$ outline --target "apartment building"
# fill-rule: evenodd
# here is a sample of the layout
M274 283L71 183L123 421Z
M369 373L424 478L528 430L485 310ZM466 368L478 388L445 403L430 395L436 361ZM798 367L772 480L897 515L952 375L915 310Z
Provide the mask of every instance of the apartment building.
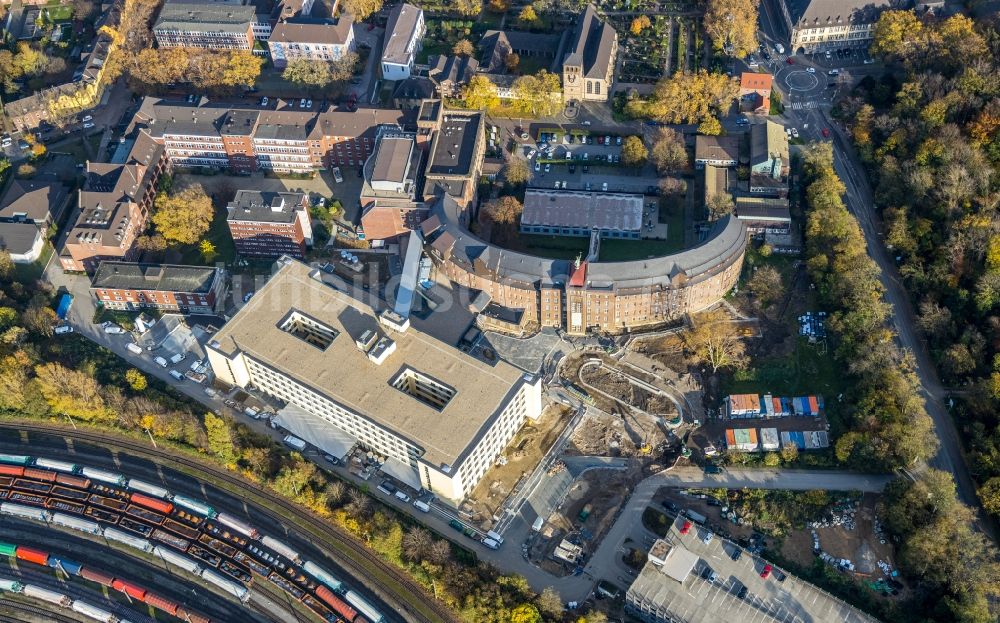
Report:
M790 51L794 53L812 53L825 50L853 47L867 47L873 39L875 26L883 10L890 7L890 0L783 0L778 3L789 35Z
M307 247L312 246L312 230L308 210L308 196L304 193L287 193L240 190L228 205L227 223L237 250L241 255L253 257L276 257L287 255L300 258L304 257Z
M474 204L479 181L482 171L486 140L484 112L472 112L444 111L443 107L437 107L438 121L432 125L436 130L433 137L427 166L425 170L424 199L428 200L443 193L453 197L459 204L467 208Z
M695 139L695 162L696 168L702 168L707 165L718 167L735 167L739 159L740 136L715 136L697 135Z
M255 38L253 25L257 23L256 8L251 5L245 5L242 0L212 0L208 2L193 2L189 0L166 0L152 29L159 47L187 47L224 50L252 50Z
M79 212L76 221L71 225L59 258L64 270L93 272L103 260L133 260L138 254L134 241L145 229L156 191L158 181L162 174L170 170L171 165L164 149L143 132L139 134L125 163L86 163L84 187L78 191Z
M762 124L756 124L751 127L750 154L750 163L751 175L765 176L777 180L782 180L788 175L790 167L789 145L787 136L782 126L769 120Z
M406 3L396 6L391 10L386 29L381 59L381 69L382 77L386 80L401 80L409 78L415 63L416 56L421 47L421 41L426 31L423 13L421 9Z
M307 172L335 167L360 167L373 150L378 127L383 124L404 125L406 116L399 110L365 109L352 112L329 110L322 112L305 111L289 105L277 110L246 108L226 108L179 103L147 98L137 115L138 120L155 141L164 145L167 155L176 166L193 167L227 168L237 173L246 174L256 171Z
M284 68L290 60L301 59L332 62L339 59L355 49L355 41L353 31L353 20L345 15L334 22L316 21L282 21L275 25L267 41L268 48L276 68Z
M618 49L617 33L611 25L599 17L593 5L587 5L576 26L569 50L562 62L563 94L565 101L606 101L610 98L614 77L615 61Z
M223 268L162 264L140 264L127 262L103 261L99 266L92 279L90 292L99 305L109 309L132 311L151 309L189 314L211 314L221 310L226 294L226 277Z
M457 505L470 493L524 423L541 413L541 380L502 361L486 364L411 325L404 333L394 330L400 326L383 320L392 311L374 309L324 283L325 273L289 258L281 258L278 271L205 347L217 381L244 388L251 386L295 408L301 415L283 423L291 432L309 440L324 451L333 452L331 435L385 458L382 468L416 489L423 488Z

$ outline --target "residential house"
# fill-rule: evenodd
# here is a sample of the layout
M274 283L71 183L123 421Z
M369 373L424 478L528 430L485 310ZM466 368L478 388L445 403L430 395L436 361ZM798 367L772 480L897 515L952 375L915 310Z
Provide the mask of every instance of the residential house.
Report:
M420 8L405 3L396 6L391 10L386 29L381 59L381 69L382 77L387 80L401 80L409 77L414 67L416 56L421 47L421 41L426 31L423 12Z
M275 24L267 43L275 68L283 69L291 59L301 59L325 61L337 61L355 49L355 41L353 31L353 20L345 15L335 22L317 21L283 21Z
M460 96L462 87L466 85L479 68L479 63L474 58L454 55L434 55L429 58L429 63L428 77L437 89L438 96L444 98L456 98Z
M433 82L426 77L420 76L412 76L403 80L397 81L393 93L393 106L403 111L413 111L418 110L424 100L434 97L435 91L435 86Z
M59 258L64 270L93 272L103 260L133 260L138 254L134 241L145 229L155 195L158 181L162 174L170 170L170 163L162 146L157 144L146 133L141 132L126 163L87 163L85 171L86 178L83 188L78 191L79 213L76 221L71 225Z
M695 143L695 160L696 168L701 168L707 165L718 167L729 167L736 166L739 158L739 148L740 140L739 136L713 136L697 135Z
M890 0L782 0L776 3L780 8L789 37L789 52L799 54L842 48L861 47L867 48L874 36L874 28L882 11L891 6Z
M742 72L740 82L740 105L742 111L769 114L772 85L773 77L769 74L764 74L748 72Z
M781 125L769 120L762 124L754 124L751 129L751 137L750 162L751 174L767 176L776 179L781 179L788 174L790 162L789 155L788 138Z
M562 72L564 96L565 101L606 101L611 94L618 43L617 33L609 23L599 18L593 5L587 5L576 26L568 51L563 60Z
M159 47L188 47L221 50L252 50L255 39L253 26L257 21L255 6L243 4L243 0L213 0L209 2L198 2L190 0L166 0L153 27L153 32Z
M308 209L308 195L304 193L267 192L252 190L240 190L228 205L227 223L238 253L244 256L257 257L276 257L287 255L300 258L304 257L307 247L312 245L312 229Z
M103 261L92 277L90 293L100 306L109 309L131 311L154 309L185 314L212 314L221 311L225 301L226 287L226 276L223 268L213 267L162 264L143 264L127 262Z

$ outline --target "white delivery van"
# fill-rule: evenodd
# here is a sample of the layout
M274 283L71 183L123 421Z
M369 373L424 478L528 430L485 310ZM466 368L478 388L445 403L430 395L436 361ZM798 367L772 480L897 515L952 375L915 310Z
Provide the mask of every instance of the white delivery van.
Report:
M245 414L250 417L256 419L258 418L259 412L256 408L252 407L247 407L243 410Z
M186 358L186 353L180 353L173 355L170 359L171 364L178 364Z
M405 503L408 503L410 500L409 496L407 496L404 492L396 490L395 494L394 494L396 498Z
M286 445L300 452L305 450L307 443L303 440L298 438L291 435L287 435L283 440Z
M179 381L183 380L184 378L183 374L176 370L170 370L169 373L172 377Z
M134 343L129 343L126 347L128 351L136 355L140 355L143 353L143 349Z
M481 542L487 547L491 549L495 550L499 549L499 544L495 540L488 538L484 538Z
M425 502L418 500L413 501L413 506L424 513L428 513L430 510L430 506Z
M502 545L504 541L503 537L499 534L493 531L487 531L487 538L491 539Z
M168 363L166 359L165 360L162 356L158 356L154 358L154 362L164 368L168 367Z

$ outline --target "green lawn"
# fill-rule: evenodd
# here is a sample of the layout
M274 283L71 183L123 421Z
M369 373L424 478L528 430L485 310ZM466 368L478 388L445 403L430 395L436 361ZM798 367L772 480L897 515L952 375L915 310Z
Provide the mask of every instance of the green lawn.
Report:
M51 4L51 3L44 8L48 11L49 17L53 22L63 22L72 20L73 11L73 7L69 5Z
M793 352L787 356L782 355L753 360L747 370L739 372L732 377L724 380L720 393L724 395L735 393L759 393L763 387L775 395L796 395L819 394L824 396L829 404L843 390L843 371L829 352L823 353L821 346L811 344L804 338L798 338Z
M680 246L675 239L661 240L635 240L603 239L600 246L599 261L630 261L665 255L675 252L682 246L684 236L680 235ZM589 237L559 236L551 236L531 234L521 234L519 238L524 252L554 259L575 259L579 255L586 256L589 249Z

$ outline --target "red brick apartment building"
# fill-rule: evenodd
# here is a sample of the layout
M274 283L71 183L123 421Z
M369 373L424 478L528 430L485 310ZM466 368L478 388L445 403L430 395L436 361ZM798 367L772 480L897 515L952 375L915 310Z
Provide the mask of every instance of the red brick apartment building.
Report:
M240 190L227 207L228 211L227 222L237 250L241 255L257 257L277 257L285 254L300 258L304 257L307 247L312 245L312 233L308 210L308 195L301 193L286 193Z
M140 132L124 163L87 163L85 183L78 196L79 216L71 226L59 259L64 270L93 272L103 260L130 260L136 258L135 240L145 229L159 178L170 166L164 148L152 141L148 135Z
M226 288L226 277L223 268L159 264L141 264L105 261L101 263L93 277L90 289L92 295L99 304L110 309L133 311L150 308L187 314L212 314L220 310L225 298Z
M398 110L363 109L353 112L330 110L323 112L301 110L290 103L277 110L254 108L225 108L179 103L147 98L137 115L137 121L144 124L152 139L163 145L173 166L227 168L239 173L250 173L255 171L304 172L340 167L360 168L373 150L378 126L385 124L402 125L405 114Z

